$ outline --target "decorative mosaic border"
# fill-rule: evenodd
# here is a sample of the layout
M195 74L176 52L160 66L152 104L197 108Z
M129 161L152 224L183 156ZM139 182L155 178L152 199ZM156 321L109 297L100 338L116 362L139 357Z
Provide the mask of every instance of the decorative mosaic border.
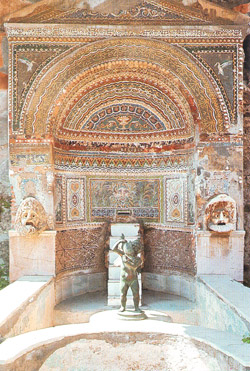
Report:
M167 177L164 177L164 221L166 225L170 225L181 226L187 225L187 177L185 173L180 175L176 175Z
M129 29L130 27L126 25L126 29L121 26L104 26L76 25L50 25L48 26L36 24L28 25L30 24L17 24L7 23L5 26L8 38L12 41L16 41L12 38L27 37L36 38L37 40L40 38L61 38L70 37L74 38L76 42L81 42L83 37L129 37L133 36L162 38L179 39L182 44L193 39L194 43L206 42L205 38L216 39L209 42L221 43L219 42L241 42L243 36L241 30L235 28L235 26L213 26L213 28L205 26L179 27L172 26L168 28L162 26L146 27L135 29ZM64 39L65 44L70 41L68 40ZM225 38L233 38L230 40L225 40ZM45 39L44 42L49 42L50 40Z
M55 169L59 171L75 171L89 173L129 173L166 173L166 171L181 170L186 170L192 167L193 159L193 149L184 154L183 153L168 155L148 154L147 153L143 154L110 154L92 153L85 152L84 154L77 152L75 154L62 151L55 149Z

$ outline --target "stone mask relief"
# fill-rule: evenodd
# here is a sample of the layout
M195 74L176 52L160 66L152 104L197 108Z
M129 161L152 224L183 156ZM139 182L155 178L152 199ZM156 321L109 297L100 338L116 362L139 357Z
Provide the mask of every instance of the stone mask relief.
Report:
M30 236L38 234L47 229L47 216L45 211L43 207L39 201L32 197L28 197L22 201L18 209L15 222L15 228L21 235L26 236Z
M207 230L209 230L223 233L224 232L228 232L236 230L236 203L232 198L225 194L221 194L216 196L209 201L206 207L205 212L205 226Z

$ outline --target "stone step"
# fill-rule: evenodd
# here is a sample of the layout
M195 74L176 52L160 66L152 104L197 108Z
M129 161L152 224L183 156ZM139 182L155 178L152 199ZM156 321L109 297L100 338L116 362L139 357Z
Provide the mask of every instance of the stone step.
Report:
M109 265L113 265L114 263L117 264L115 263L119 264L120 266L121 262L121 258L117 253L110 251L109 250L108 262L109 260ZM115 262L116 260L116 263Z
M138 236L139 232L139 228L140 228L139 224L128 223L114 223L116 224L111 224L111 236L121 237L122 232L125 236L125 237L130 236Z

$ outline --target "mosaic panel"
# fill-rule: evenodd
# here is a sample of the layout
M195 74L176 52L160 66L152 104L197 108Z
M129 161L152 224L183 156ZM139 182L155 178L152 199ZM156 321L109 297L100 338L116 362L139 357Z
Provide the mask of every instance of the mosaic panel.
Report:
M96 112L89 119L82 128L91 130L113 132L138 132L145 131L147 132L156 130L161 131L165 129L165 125L151 112L143 107L133 104L129 104L121 103L120 105L116 104L103 109Z
M23 107L27 95L32 84L38 77L41 72L46 72L46 66L52 61L56 62L58 56L69 48L70 46L62 45L26 44L22 43L22 45L15 45L13 52L13 70L12 74L13 78L13 85L15 93L12 103L12 108L13 129L14 131L20 128L20 113Z
M104 173L101 165L99 171L99 177L91 175L91 172L81 174L80 172L76 175L65 175L58 173L56 177L55 194L56 224L59 229L66 228L72 226L78 227L82 226L84 222L90 223L108 221L106 220L115 221L121 218L131 218L131 220L142 220L146 223L163 223L170 227L186 227L194 222L194 217L193 213L195 200L191 198L192 205L188 205L187 198L187 176L181 172L180 175L166 175L166 168L163 174L160 171L157 177L154 170L154 176L148 172L143 177L141 172L135 177L130 168L130 173L124 170L124 176L118 175L115 170L111 173ZM99 170L94 167L95 173ZM193 206L191 211L187 208ZM117 167L119 171L119 164Z
M63 195L62 186L62 177L58 176L55 179L55 211L56 223L60 223L60 225L63 221L63 215L62 204L63 200L62 199Z
M195 186L195 181L196 173L194 169L193 173L189 174L187 178L187 191L188 189L187 196L187 221L189 225L195 224L195 207L196 203Z
M115 217L116 213L127 211L130 211L132 216L145 219L150 221L159 222L160 220L160 180L158 179L147 180L139 179L132 179L124 178L122 179L90 179L89 185L90 189L90 217L91 221L100 221L110 217L111 218Z
M11 153L10 158L10 162L12 166L32 165L41 165L48 164L49 162L49 154L45 154L31 153L33 154L23 153L24 154Z
M66 184L67 206L67 221L70 222L77 222L84 221L85 219L85 179L83 178L70 178L66 180Z
M104 251L108 237L107 235L108 229L106 225L94 228L84 228L80 230L70 230L57 232L56 239L56 274L68 270L87 270L88 273L101 272L105 271L105 258Z
M85 116L92 120L102 103L104 110L108 109L107 101L114 105L120 104L127 99L127 105L141 105L147 116L148 111L156 115L155 119L167 126L166 132L155 130L153 136L149 136L141 131L142 138L133 136L128 129L127 121L120 124L115 116L116 127L122 128L124 125L126 135L121 133L118 139L116 130L110 130L111 135L105 133L94 136L97 142L108 143L140 142L144 141L149 142L168 140L190 139L194 133L194 124L199 122L204 132L209 133L224 130L224 123L229 122L228 111L220 109L221 103L216 88L211 86L209 71L205 75L186 49L158 41L140 38L133 39L133 45L130 38L111 39L79 46L64 52L58 64L51 60L43 69L29 87L22 106L18 121L18 125L24 126L28 135L50 133L54 129L58 138L62 139L75 140L75 129L79 132L77 141L93 142L93 134L90 130L81 130L87 123L81 119ZM13 114L16 114L16 91L13 91ZM16 63L13 64L13 87L17 79L14 75ZM17 46L12 44L13 54ZM24 64L19 61L18 68ZM118 119L124 120L124 116Z
M184 48L194 55L197 59L205 68L206 73L209 73L211 77L211 82L220 93L225 103L225 109L229 110L231 122L236 124L237 114L238 91L237 86L239 77L238 74L238 57L240 53L239 47L237 45L231 46L222 45L218 47L210 46L201 46L197 47L186 47Z
M195 274L196 270L195 248L194 246L192 233L187 232L156 229L150 228L151 229L146 228L144 231L144 246L145 262L144 271L154 273L165 273L171 271L178 271L185 272L189 274Z
M178 178L169 179L165 178L165 204L166 204L165 208L166 212L165 217L165 223L171 223L182 224L186 223L186 178L182 178L178 177Z

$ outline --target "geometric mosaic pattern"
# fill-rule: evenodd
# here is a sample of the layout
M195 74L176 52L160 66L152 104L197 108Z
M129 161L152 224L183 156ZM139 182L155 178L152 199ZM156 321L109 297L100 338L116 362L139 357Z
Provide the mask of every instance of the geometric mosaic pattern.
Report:
M105 262L104 250L106 246L106 241L108 238L107 233L108 229L106 225L92 228L83 228L79 230L74 230L70 229L65 231L58 231L56 238L56 272L57 274L63 271L70 270L85 270L89 273L100 272L105 271L104 260Z
M186 221L186 213L187 215L186 207L186 178L182 178L178 177L179 178L167 179L165 177L165 206L166 204L165 210L166 214L165 215L165 223L171 223L184 224Z
M66 180L67 205L67 221L69 222L73 222L78 221L76 222L84 221L85 219L85 199L84 201L85 195L85 179L81 178L72 178Z

